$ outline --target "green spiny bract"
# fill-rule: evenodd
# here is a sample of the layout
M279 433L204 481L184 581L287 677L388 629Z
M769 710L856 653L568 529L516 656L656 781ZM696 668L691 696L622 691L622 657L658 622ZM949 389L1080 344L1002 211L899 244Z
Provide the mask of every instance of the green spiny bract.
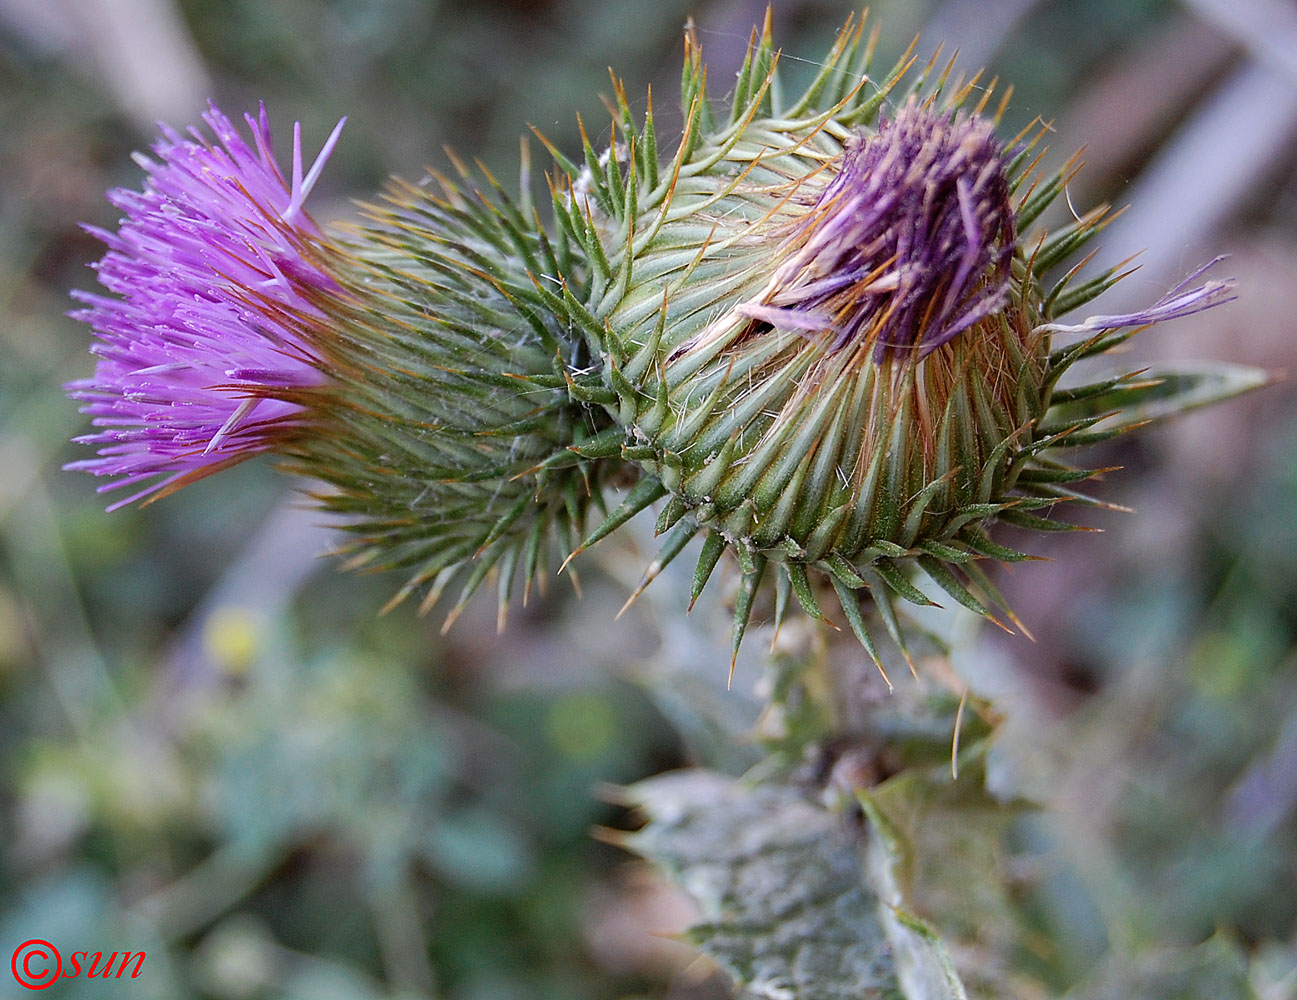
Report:
M425 609L432 607L447 584L467 568L466 580L446 627L492 570L497 572L501 625L519 572L527 588L548 578L547 555L555 540L570 550L586 526L590 505L600 500L614 463L588 464L570 449L611 422L570 397L567 373L586 367L586 347L565 329L537 292L531 274L578 273L564 239L547 240L528 205L514 206L492 180L489 193L467 192L440 175L421 187L393 181L380 204L365 207L365 223L336 241L329 268L340 288L319 291L321 320L303 319L300 333L319 355L329 383L307 395L314 427L290 452L289 466L332 486L316 495L323 507L341 515L354 540L344 548L353 567L406 570L408 579L388 607L420 591Z
M1052 233L1022 235L1063 188L1072 165L1046 178L1034 175L1040 129L1001 147L983 116L992 90L971 83L947 95L949 71L934 75L935 59L907 86L910 53L880 81L872 78L861 23L848 23L804 95L784 104L768 20L754 37L725 121L713 121L699 48L689 35L683 79L685 126L675 157L660 166L651 108L638 124L619 86L611 149L600 156L586 140L583 167L558 159L566 180L554 197L559 226L590 261L588 299L559 303L601 363L601 393L586 389L580 398L602 403L615 424L586 447L589 455L621 455L646 473L624 503L582 543L592 545L641 509L663 500L657 530L667 535L646 583L697 534L705 538L693 583L695 599L726 549L734 551L742 571L732 642L737 651L763 577L774 564L781 613L791 592L808 614L823 619L819 596L831 585L853 630L877 662L879 657L866 621L871 601L886 629L905 653L894 602L932 603L914 583L919 570L955 601L997 622L996 610L1016 621L978 563L1029 558L988 536L997 521L1048 531L1070 527L1052 516L1059 501L1096 502L1075 488L1097 470L1072 468L1057 452L1119 433L1133 423L1122 412L1153 397L1170 410L1182 389L1196 403L1203 387L1128 375L1064 390L1058 384L1071 365L1123 342L1136 328L1214 305L1233 294L1229 282L1178 289L1145 312L1062 325L1059 318L1093 300L1122 276L1114 269L1080 281L1075 267L1050 286L1045 279L1100 231L1107 213L1101 208ZM1058 332L1080 333L1062 347L1053 342Z

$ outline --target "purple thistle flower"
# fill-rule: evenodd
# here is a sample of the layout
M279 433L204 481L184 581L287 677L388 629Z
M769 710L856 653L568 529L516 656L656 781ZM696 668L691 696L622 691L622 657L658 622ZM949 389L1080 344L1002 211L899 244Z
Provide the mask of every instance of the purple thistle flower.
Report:
M989 121L962 113L941 114L912 97L891 120L882 121L876 133L847 140L840 169L783 245L790 254L758 297L737 307L740 314L777 327L815 333L832 330L834 351L863 339L874 346L877 361L890 351L912 351L919 360L1004 306L1007 299L1015 237L1004 153Z
M71 315L93 326L98 339L90 350L99 359L93 377L66 385L99 430L75 439L98 447L98 457L69 463L66 467L119 478L99 488L100 492L147 483L144 488L110 506L109 510L181 485L267 449L300 419L303 406L284 397L324 382L313 355L287 319L294 314L318 315L301 290L336 287L319 262L321 233L302 207L339 137L342 120L304 175L299 126L294 127L292 178L286 179L274 160L265 106L257 118L245 115L255 145L250 145L214 104L203 117L216 143L194 128L185 136L165 127L151 157L135 155L148 176L143 191L115 190L107 198L125 214L116 233L86 226L110 248L96 267L99 280L111 295L73 292L87 307Z

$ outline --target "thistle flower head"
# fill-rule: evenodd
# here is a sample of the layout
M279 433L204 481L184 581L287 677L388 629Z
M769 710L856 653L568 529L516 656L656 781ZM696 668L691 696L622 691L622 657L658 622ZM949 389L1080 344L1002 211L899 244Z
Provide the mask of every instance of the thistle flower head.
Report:
M274 159L266 113L247 118L251 144L215 106L204 116L215 142L196 129L185 136L166 129L153 158L138 157L147 175L144 191L109 194L125 215L117 233L94 230L110 247L97 272L109 295L79 293L87 307L75 315L95 328L95 376L68 386L98 430L77 440L98 446L99 455L68 466L119 479L103 489L148 483L116 506L163 494L257 453L272 451L287 467L331 486L317 495L324 506L345 516L353 565L409 568L411 575L399 598L423 589L435 595L471 560L477 562L462 591L466 599L491 568L502 567L502 609L516 570L530 581L542 572L551 535L574 545L603 473L586 470L569 450L593 423L570 399L554 361L579 365L583 350L537 298L530 273L545 266L536 255L554 250L522 213L442 178L437 189L397 184L351 235L322 233L303 208L339 136L340 122L309 170L304 170L299 131L295 131L291 174L285 176ZM555 274L568 264L551 258L546 268Z
M806 214L794 222L783 251L788 254L758 298L741 306L739 312L778 327L832 335L832 350L861 341L874 346L876 359L891 351L920 359L1006 304L1015 239L1004 153L989 121L963 113L939 112L912 96L894 117L882 119L874 132L857 133L847 138L836 173Z
M214 105L203 117L216 142L195 128L186 136L165 128L152 156L136 157L148 176L143 191L115 190L108 199L125 214L116 233L87 226L110 248L96 269L107 294L74 293L87 307L72 315L92 325L98 338L91 351L99 358L94 375L67 387L99 430L76 440L98 447L98 456L68 466L117 479L100 490L148 484L113 507L187 482L264 450L294 426L302 407L290 399L296 390L322 382L310 351L284 320L285 312L312 310L301 290L334 286L320 259L320 232L302 207L338 138L341 122L304 175L299 131L295 131L292 176L286 179L275 161L267 115L247 116L252 145Z
M908 661L902 603L933 604L932 589L993 620L1017 622L978 563L1029 558L991 537L999 521L1047 531L1068 528L1054 513L1060 502L1098 503L1074 487L1096 471L1072 466L1062 450L1124 432L1140 421L1126 412L1156 400L1157 415L1256 386L1256 376L1159 379L1134 372L1080 386L1064 380L1075 361L1108 351L1144 325L1208 308L1233 296L1231 282L1187 283L1145 311L1068 323L1060 318L1096 298L1122 276L1116 268L1080 280L1076 268L1052 275L1101 231L1107 210L1094 211L1049 233L1032 229L1073 168L1038 177L1040 128L1001 143L987 109L992 89L971 83L959 88L932 61L913 79L909 53L888 74L872 74L861 22L849 21L805 93L785 102L768 18L764 32L755 33L727 116L718 122L706 97L706 75L695 38L687 36L683 82L686 128L674 157L665 167L651 160L657 145L651 114L640 124L620 94L614 147L629 150L623 161L587 152L583 169L568 171L599 209L592 222L555 209L574 240L588 245L596 278L585 314L575 315L604 361L603 385L622 438L614 444L645 471L645 479L585 542L596 542L638 510L664 500L658 525L665 538L645 584L696 535L704 539L692 590L696 598L726 550L735 553L743 577L735 607L734 649L741 640L766 570L776 573L776 619L792 595L809 615L825 619L822 601L832 591L850 627L882 668L869 620L882 623Z
M296 328L329 374L329 382L311 394L310 429L280 449L290 468L331 486L317 496L324 507L341 515L353 541L344 546L350 567L405 570L407 579L389 606L418 594L428 610L457 576L463 585L446 627L493 570L497 578L501 626L517 579L524 581L524 603L535 580L545 587L551 544L573 547L584 530L588 509L599 501L615 463L586 464L575 450L610 421L569 396L567 369L588 367L587 349L562 321L532 276L538 272L558 273L571 263L561 242L556 246L491 182L462 169L459 180L433 175L419 186L394 180L377 203L364 206L362 222L337 238L337 276L342 295L312 293L320 315L305 317Z

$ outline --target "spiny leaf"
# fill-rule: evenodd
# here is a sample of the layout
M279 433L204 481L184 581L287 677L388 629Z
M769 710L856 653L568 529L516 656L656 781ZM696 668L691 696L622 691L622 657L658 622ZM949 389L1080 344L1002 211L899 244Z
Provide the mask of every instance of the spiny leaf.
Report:
M709 772L685 771L649 780L625 790L625 798L647 812L650 821L641 831L618 838L626 847L652 860L693 897L702 917L687 937L724 969L747 996L764 1000L904 1000L884 923L886 910L864 877L857 845L842 817L807 802L795 789L777 785L748 786Z

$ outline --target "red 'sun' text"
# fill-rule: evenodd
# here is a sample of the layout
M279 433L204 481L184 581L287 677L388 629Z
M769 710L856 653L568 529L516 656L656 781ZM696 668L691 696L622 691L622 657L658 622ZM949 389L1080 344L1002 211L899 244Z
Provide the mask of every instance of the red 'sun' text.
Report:
M39 939L32 939L18 946L11 959L11 971L19 985L32 990L44 989L61 979L84 977L89 978L124 978L128 972L131 980L139 976L146 956L144 951L130 952L77 951L64 958L52 943Z

